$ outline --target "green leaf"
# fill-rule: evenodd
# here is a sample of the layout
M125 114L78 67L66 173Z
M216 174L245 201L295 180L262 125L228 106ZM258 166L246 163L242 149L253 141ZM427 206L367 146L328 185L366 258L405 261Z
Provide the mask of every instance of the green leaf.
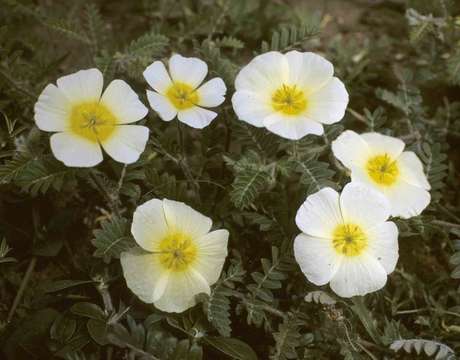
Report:
M104 345L108 344L107 335L107 325L105 321L96 320L94 319L90 319L87 323L87 328L88 332L94 341L103 346Z
M95 282L91 280L58 280L56 281L49 282L45 283L42 287L42 290L46 293L51 293L60 291L69 288L81 285L93 283Z
M234 338L218 337L205 337L204 341L218 350L235 359L242 360L257 360L258 358L255 352L249 345L242 341Z
M71 317L61 314L54 322L50 330L50 334L51 338L56 340L62 343L65 343L71 339L77 327L77 321Z
M129 232L129 224L127 219L123 218L114 218L111 220L106 220L101 223L102 229L98 229L93 232L95 237L91 242L96 248L93 256L102 257L109 260L113 257L115 258L119 258L121 252L127 251L135 246L135 244Z
M70 309L72 313L79 316L86 317L92 319L101 321L105 321L106 317L106 315L102 309L97 305L93 303L85 302L81 302L74 304Z

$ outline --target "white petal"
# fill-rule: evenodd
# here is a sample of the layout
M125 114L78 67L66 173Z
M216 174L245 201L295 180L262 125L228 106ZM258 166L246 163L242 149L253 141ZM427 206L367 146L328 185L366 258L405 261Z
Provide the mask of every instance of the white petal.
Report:
M162 120L166 121L170 121L175 118L177 114L177 110L166 97L158 93L148 90L147 91L147 97L150 105L152 109L156 111Z
M418 215L429 205L431 198L430 193L426 190L420 187L412 185L402 180L393 186L388 188L385 193L390 202L392 207L391 214L393 216L398 216L406 219Z
M398 227L392 222L386 222L378 226L368 230L369 244L367 251L373 257L378 260L388 274L394 271L399 256L398 249Z
M95 101L99 101L102 92L103 84L103 75L98 69L92 68L94 69L82 70L75 73L61 77L57 81L57 86L68 99L70 102Z
M35 117L34 115L35 122L38 128L44 131L64 131L68 129L69 118L70 114L70 103L60 90L54 84L49 84L41 93L34 107Z
M320 89L312 93L307 96L307 107L305 115L313 120L326 124L332 124L338 122L344 117L346 108L349 100L347 92L343 83L338 78L334 77L329 82Z
M421 187L427 190L431 188L424 171L422 163L415 153L408 151L401 154L397 160L399 170L402 178L407 182L413 185Z
M293 50L285 54L289 64L289 83L298 85L310 92L319 89L332 79L333 75L333 65L326 59L316 54L309 52L303 52L303 53Z
M225 100L226 87L225 84L221 78L213 78L205 83L197 89L197 93L199 98L199 101L197 105L207 107L214 107L222 104Z
M113 80L106 89L100 101L105 104L116 117L119 124L125 124L135 122L142 119L147 115L148 111L147 107L140 101L138 96L126 82L122 80Z
M161 61L155 61L144 70L143 75L148 84L156 91L161 94L165 94L167 90L172 84L171 79L164 65Z
M168 233L169 229L167 225L163 205L163 201L158 199L152 199L137 207L133 215L133 221L131 227L131 232L133 235L136 242L144 249L152 252L157 251L160 243Z
M269 116L264 119L264 126L270 131L285 138L293 140L298 140L308 134L321 135L324 131L323 126L318 122L314 121L302 116L296 117L276 113Z
M164 211L168 227L185 233L194 238L198 238L205 235L210 231L212 224L212 220L195 210L191 207L181 202L165 199L163 201Z
M174 54L169 60L169 70L171 77L174 82L180 82L185 83L189 85L194 88L197 88L202 82L206 76L208 71L207 64L203 61L197 58L193 57L184 57L178 54Z
M194 106L190 108L185 110L180 110L178 113L178 120L194 128L201 129L209 125L213 119L217 116L217 113L208 110L197 106Z
M338 270L341 262L341 258L333 248L332 241L333 240L309 236L304 234L300 234L295 238L294 245L294 252L295 258L302 271L309 281L319 286L328 283Z
M144 303L153 303L155 300L163 295L165 286L164 282L159 281L163 274L162 268L159 259L158 255L147 253L139 249L134 249L128 252L124 252L120 254L120 260L127 285L135 295L139 297Z
M254 126L259 127L264 127L263 121L264 119L274 113L272 107L270 106L268 101L256 93L242 90L241 90L234 93L232 97L232 102L233 108L235 112L239 119L244 121Z
M340 206L343 218L345 223L353 223L365 227L364 232L368 229L381 224L389 218L391 209L391 205L384 195L378 191L364 184L352 182L345 185L340 196Z
M364 295L368 293L376 291L384 287L387 279L387 273L379 262L373 257L367 254L363 254L362 256L350 257L344 257L340 267L331 281L330 284L331 289L338 295L342 297L350 297L360 295Z
M167 285L161 298L153 303L155 306L162 311L169 312L182 312L195 305L196 304L195 295L202 293L210 294L210 288L206 280L197 272L192 269L189 271L170 274Z
M120 125L115 127L114 133L107 139L103 142L101 144L105 151L115 160L122 163L129 164L136 162L144 150L149 136L149 130L147 127L138 125Z
M198 256L196 265L194 267L206 280L211 285L217 281L219 277L227 255L227 246L229 234L227 230L222 229L211 232L197 239L196 244L198 247Z
M343 222L339 205L339 194L331 188L324 188L319 191L309 196L301 206L297 212L295 220L297 225L303 233L314 236L323 238L330 239L335 228L338 224Z
M72 167L91 167L97 165L103 160L102 151L99 144L78 136L65 132L53 134L50 139L51 150L56 158L61 161L67 166Z
M247 65L241 69L235 80L235 89L238 91L244 90L249 91L266 97L269 101L272 93L284 83L288 82L289 74L289 67L288 62L285 56L279 52L272 51L257 56Z
M379 155L386 153L394 159L400 156L404 149L405 145L403 141L397 138L389 136L373 132L375 133L367 133L361 134L361 137L368 143L369 147L374 154Z
M350 169L353 165L356 166L364 167L370 156L370 151L367 143L358 134L353 131L347 130L340 134L332 143L332 150L335 157L346 167Z

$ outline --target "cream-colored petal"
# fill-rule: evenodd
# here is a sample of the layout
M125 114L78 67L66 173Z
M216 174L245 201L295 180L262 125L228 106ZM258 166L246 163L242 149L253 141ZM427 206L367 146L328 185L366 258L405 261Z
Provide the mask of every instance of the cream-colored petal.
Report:
M159 250L159 244L167 235L169 230L167 224L162 200L156 199L152 199L137 207L133 215L133 220L131 228L131 232L136 242L144 249L151 252Z
M122 163L129 164L136 162L144 151L149 135L149 130L147 127L138 125L118 125L115 129L112 135L101 143L102 146L107 153L115 160Z
M51 136L50 141L51 149L55 157L69 167L92 167L100 163L103 159L101 148L99 144L73 134L69 132L64 132L60 133L57 133Z
M34 107L34 116L35 122L38 128L44 131L56 132L61 131L66 131L69 127L69 121L71 104L61 91L53 84L49 84L41 93Z
M156 91L161 94L165 94L168 89L172 84L172 81L164 65L161 61L155 61L144 70L143 75L148 84Z
M335 157L346 167L350 169L354 166L364 167L366 163L372 154L367 143L361 137L361 136L353 131L347 130L340 134L332 143L332 150Z
M422 163L415 153L408 151L401 153L397 161L398 168L400 172L400 176L407 182L410 184L429 190L431 187L424 172L423 165Z
M62 93L66 96L69 101L73 103L84 102L99 101L102 92L103 84L103 75L98 69L92 68L94 69L82 70L75 73L61 77L57 81L57 86Z
M126 124L135 122L142 119L147 115L148 111L147 107L140 101L139 97L125 81L121 80L113 80L105 90L101 100L113 114L117 119L117 124Z
M219 278L228 252L227 247L229 234L227 230L219 230L213 231L197 239L196 241L198 256L196 264L194 264L194 268L205 278L209 285L214 284Z
M212 121L217 115L217 113L197 106L194 106L188 109L178 111L178 117L179 121L197 129L201 129L209 125Z
M166 121L170 121L175 118L177 114L177 110L169 100L164 96L158 93L148 90L147 91L147 96L149 103L152 108L159 116L162 120Z
M173 82L183 83L187 84L193 88L197 88L203 81L207 74L208 70L207 64L200 59L193 57L184 57L178 54L174 54L169 60L169 71Z
M367 234L369 243L367 251L373 257L378 260L388 274L394 271L399 257L398 242L398 227L392 222L386 222L377 226L367 230Z
M266 128L270 131L284 138L292 140L298 140L309 134L320 135L324 132L323 126L318 122L314 121L303 116L292 116L275 113L265 118L263 122Z
M197 105L205 107L214 107L222 104L225 100L226 87L225 84L221 78L213 78L202 85L196 90L198 95L199 100Z
M420 215L424 209L428 206L431 200L431 197L429 192L423 188L410 184L403 180L401 180L393 186L385 190L385 195L391 203L392 208L391 213L392 216L398 216L406 219L415 216Z
M233 108L238 118L254 126L259 127L263 127L264 125L263 120L274 113L272 108L267 100L257 93L244 90L241 90L234 93L232 97L232 102Z
M360 135L367 143L371 151L376 155L388 154L392 159L396 160L400 156L404 149L405 145L403 141L395 137L385 135L378 133L372 132L374 133L364 133Z

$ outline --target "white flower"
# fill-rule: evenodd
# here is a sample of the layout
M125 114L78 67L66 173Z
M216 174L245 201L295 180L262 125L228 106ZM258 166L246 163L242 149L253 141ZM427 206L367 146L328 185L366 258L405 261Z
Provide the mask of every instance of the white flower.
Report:
M309 281L317 285L324 285L328 283L334 292L343 297L349 297L357 295L364 295L382 288L386 284L387 277L395 268L398 258L398 231L395 223L386 221L390 214L390 206L386 198L376 191L362 184L350 184L346 185L340 195L334 190L330 188L324 188L314 194L309 196L299 209L296 216L296 223L303 233L297 236L294 243L294 255L302 270Z
M147 82L155 91L147 90L147 97L151 107L156 111L162 120L167 121L171 121L177 116L180 121L194 128L200 129L208 126L217 115L215 112L205 109L205 107L216 107L225 101L226 86L221 78L213 78L200 86L207 74L208 70L207 64L200 59L192 57L189 58L176 54L169 59L169 75L162 61L156 61L146 68L143 75Z
M376 133L367 133L359 135L352 131L345 131L331 144L334 155L351 171L352 182L362 182L381 192L389 201L391 205L391 215L406 218L418 215L427 207L431 199L429 191L430 186L424 173L422 163L414 153L409 151L403 152L405 145L400 139Z
M291 51L284 55L278 52L269 52L256 57L240 71L235 80L235 92L232 98L233 107L239 119L258 127L265 127L270 131L285 138L296 140L308 134L323 135L323 124L330 124L338 122L343 118L348 101L348 94L342 82L337 78L333 76L333 65L321 56L308 52Z
M182 312L196 304L195 295L202 293L210 294L210 286L216 282L220 275L227 253L227 243L229 234L227 230L217 230L210 232L212 224L211 219L199 213L186 204L166 199L161 200L153 199L143 204L137 208L134 214L131 231L136 241L141 248L122 253L120 257L123 272L129 288L143 301L147 303L153 303L159 309L166 312Z
M145 117L148 110L140 101L137 95L126 82L119 80L112 81L102 95L103 83L103 75L98 69L83 70L57 79L57 86L50 84L44 89L35 105L35 123L40 130L57 133L50 137L51 149L55 157L66 165L73 167L88 167L95 166L103 160L101 146L114 160L128 164L137 161L140 155L144 151L149 132L147 127L135 125L126 125L137 121Z

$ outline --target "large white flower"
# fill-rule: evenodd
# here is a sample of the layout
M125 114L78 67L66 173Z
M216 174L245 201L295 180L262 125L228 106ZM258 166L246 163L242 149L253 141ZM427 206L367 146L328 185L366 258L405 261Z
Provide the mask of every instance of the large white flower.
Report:
M56 85L50 84L44 89L35 105L35 122L40 130L57 133L50 137L51 148L54 156L68 166L75 167L88 167L95 166L103 160L101 146L114 160L128 164L137 161L140 155L144 151L149 132L148 127L136 125L127 125L145 117L148 110L140 101L137 95L126 82L119 80L112 80L102 95L103 83L103 74L97 69L84 70L59 78Z
M186 204L166 199L161 200L153 199L143 204L137 208L134 214L131 231L136 241L141 248L122 253L120 258L123 271L128 286L143 302L152 303L159 309L168 312L182 312L196 304L195 295L202 293L210 294L210 286L216 282L220 275L227 253L227 243L229 234L227 230L217 230L210 232L212 224L211 219L199 213Z
M180 121L194 128L200 129L208 126L218 114L205 108L218 106L225 101L226 86L221 78L214 78L201 85L207 74L208 70L207 64L200 59L192 57L189 58L176 54L169 59L169 75L162 61L156 61L146 68L143 74L147 82L155 91L147 90L147 97L151 107L156 111L162 120L167 121L171 121L177 116Z
M385 284L388 276L395 268L398 258L398 231L395 223L386 221L390 214L390 205L382 194L362 184L351 184L346 185L340 195L334 190L330 188L324 188L314 194L309 196L297 212L296 222L302 233L296 237L294 244L294 251L295 257L307 279L317 285L324 285L328 283L334 292L343 297L362 295L381 289Z
M422 164L418 157L412 152L408 151L403 152L405 145L400 139L376 133L367 133L359 135L352 131L345 131L331 144L334 155L351 171L352 182L360 182L365 183L384 194L391 204L391 215L406 218L418 215L427 207L431 199L429 191L430 186L424 173Z
M343 83L337 78L333 76L334 69L332 64L321 56L308 52L291 51L285 54L273 51L257 56L238 73L235 82L235 92L232 98L233 107L239 119L257 127L265 127L270 131L285 138L296 140L308 134L322 135L324 130L322 124L330 124L338 122L343 118L348 102L348 94Z

